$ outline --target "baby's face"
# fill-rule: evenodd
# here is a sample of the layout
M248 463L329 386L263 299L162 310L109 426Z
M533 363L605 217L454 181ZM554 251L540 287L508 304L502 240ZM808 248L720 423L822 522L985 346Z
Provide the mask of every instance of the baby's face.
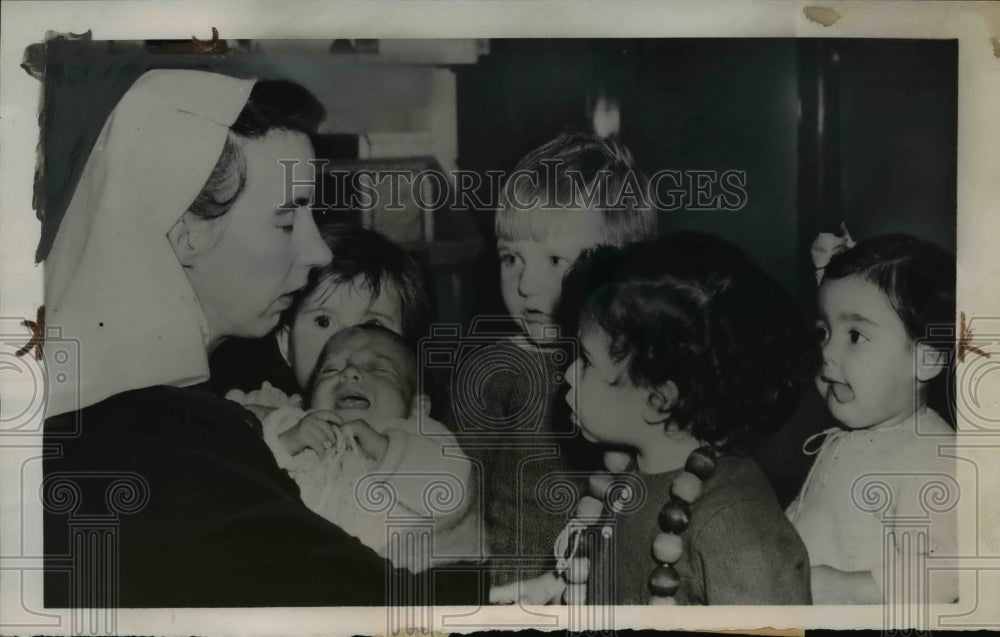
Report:
M518 240L502 239L498 241L498 255L500 260L502 296L509 314L513 317L523 319L527 327L529 337L536 341L543 341L543 327L555 324L554 313L560 298L563 276L582 251L602 243L604 239L603 215L589 211L581 211L577 213L565 212L567 219L557 231L550 231L543 240L526 239Z
M289 358L300 386L306 388L322 351L331 336L348 327L370 323L380 325L398 334L402 334L402 312L400 298L395 286L384 280L378 296L373 296L360 278L352 282L339 284L322 283L302 302L291 324L289 338Z
M314 377L310 399L310 408L336 411L344 420L405 418L410 416L415 392L415 359L408 349L391 335L380 330L354 328L342 331L330 339L323 351Z

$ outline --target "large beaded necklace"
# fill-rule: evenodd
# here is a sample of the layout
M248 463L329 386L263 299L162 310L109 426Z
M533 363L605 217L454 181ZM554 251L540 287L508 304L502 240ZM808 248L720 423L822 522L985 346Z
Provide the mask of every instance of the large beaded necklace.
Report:
M681 578L674 565L682 558L684 547L681 535L689 526L691 519L691 507L703 493L703 485L716 471L717 455L713 447L705 445L690 453L681 472L670 484L671 497L658 514L658 523L661 531L654 540L652 550L654 558L661 563L650 573L648 585L651 596L648 603L654 605L676 605L676 594L680 588ZM560 534L555 543L556 572L562 574L579 551L582 533L589 526L600 520L604 509L603 501L613 480L608 473L593 475L589 481L590 495L583 496L577 506L576 513ZM617 515L631 494L627 486L616 492L609 505L611 515ZM611 524L606 522L600 531L604 538L610 538L613 532ZM624 471L625 464L608 469Z

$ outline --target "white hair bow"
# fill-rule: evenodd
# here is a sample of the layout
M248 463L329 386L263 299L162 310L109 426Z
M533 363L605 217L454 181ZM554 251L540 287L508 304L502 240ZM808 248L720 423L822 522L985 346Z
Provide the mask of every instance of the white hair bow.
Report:
M820 232L811 245L811 255L815 270L817 285L821 284L826 266L835 255L854 247L856 243L850 235L843 221L840 226L841 234Z

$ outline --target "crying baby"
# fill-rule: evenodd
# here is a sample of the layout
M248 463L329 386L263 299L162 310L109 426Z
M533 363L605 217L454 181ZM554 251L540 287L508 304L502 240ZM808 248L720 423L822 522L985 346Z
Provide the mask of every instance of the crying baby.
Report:
M429 418L430 398L418 392L416 356L399 335L380 326L365 324L346 329L333 335L324 347L310 380L305 409L294 406L281 407L263 418L264 437L280 467L288 471L299 486L302 500L309 508L347 531L400 567L416 571L444 563L481 558L478 521L473 502L471 462L459 450L453 435L441 424ZM392 518L431 522L413 528L433 529L430 542L399 541L399 524L388 525Z

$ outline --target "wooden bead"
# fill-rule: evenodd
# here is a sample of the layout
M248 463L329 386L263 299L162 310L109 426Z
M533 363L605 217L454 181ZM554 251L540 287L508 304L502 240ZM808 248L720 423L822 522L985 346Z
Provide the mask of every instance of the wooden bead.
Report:
M685 530L690 523L690 508L687 503L672 498L660 511L658 519L659 525L662 530L670 533L679 534Z
M659 562L671 564L679 560L683 552L683 543L682 538L678 535L670 533L661 533L656 536L652 547L654 558Z
M655 596L655 595L650 598L649 605L678 605L676 598L672 596Z
M711 477L715 470L716 466L716 461L714 451L707 447L701 447L690 454L685 465L685 469L699 478L704 481Z
M590 495L599 500L603 501L605 493L612 482L612 475L606 472L600 472L591 475L588 480L588 488Z
M680 582L680 577L676 570L671 566L659 566L652 571L649 578L649 590L655 596L665 597L674 595L679 588Z
M702 493L703 487L703 481L692 473L686 471L681 473L676 477L671 485L671 492L673 496L690 504L694 503Z
M602 501L588 495L584 495L580 500L576 509L576 517L590 520L600 518L603 511L603 505Z
M627 471L632 461L632 456L628 453L620 451L609 451L604 454L604 464L607 469L612 472L621 473Z

